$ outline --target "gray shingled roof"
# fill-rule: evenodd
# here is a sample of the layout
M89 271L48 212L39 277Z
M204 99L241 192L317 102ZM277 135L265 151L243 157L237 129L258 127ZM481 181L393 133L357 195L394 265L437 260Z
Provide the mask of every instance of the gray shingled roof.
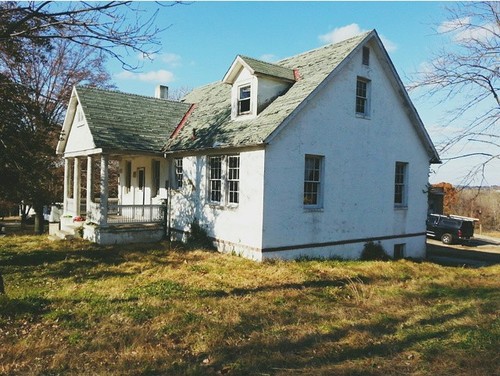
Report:
M247 120L231 120L231 86L220 81L194 90L186 96L185 101L191 103L195 103L196 107L177 136L169 140L165 147L165 151L177 151L219 147L246 146L263 144L266 140L279 126L364 39L370 33L366 33L339 43L325 46L278 62L275 64L291 70L298 69L301 78L293 84L286 94L278 97L255 118Z
M295 78L293 68L292 69L276 64L266 62L245 56L239 55L241 59L253 69L256 74L261 74L274 77L281 78L291 81L295 81Z
M96 147L108 150L136 152L161 152L163 146L190 107L189 103L183 103L160 99L82 86L76 88L77 95L84 112L88 125L93 136Z

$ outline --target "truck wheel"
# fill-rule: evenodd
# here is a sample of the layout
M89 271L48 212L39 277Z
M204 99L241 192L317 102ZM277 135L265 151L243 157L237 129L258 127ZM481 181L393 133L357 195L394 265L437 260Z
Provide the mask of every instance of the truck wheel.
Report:
M447 233L446 233L442 235L441 240L444 244L448 244L446 245L452 244L453 238L451 234Z

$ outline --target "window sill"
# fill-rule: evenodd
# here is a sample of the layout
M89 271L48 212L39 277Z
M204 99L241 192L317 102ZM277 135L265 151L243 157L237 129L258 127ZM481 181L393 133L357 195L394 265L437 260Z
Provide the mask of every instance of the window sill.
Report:
M310 207L304 206L306 207L303 207L305 213L312 212L324 212L324 208L322 207Z
M407 210L408 208L408 206L406 205L395 205L394 208L396 210Z
M358 113L355 114L356 118L358 118L367 120L371 120L371 116L369 115Z
M223 210L235 210L239 208L239 204L226 204L210 202L207 204L210 208L214 209Z

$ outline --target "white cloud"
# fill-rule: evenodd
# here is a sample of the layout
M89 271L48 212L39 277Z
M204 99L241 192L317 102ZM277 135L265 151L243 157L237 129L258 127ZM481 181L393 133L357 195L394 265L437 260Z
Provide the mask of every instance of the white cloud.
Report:
M278 58L273 54L264 54L259 57L260 60L268 62L274 62L278 60Z
M169 83L174 80L174 75L172 72L165 70L156 70L158 71L153 71L141 73L136 73L128 71L123 71L115 75L118 79L129 80L133 80L146 82Z
M145 54L139 53L137 56L140 62L141 61L149 61L154 62L152 61L158 60L162 62L163 63L165 63L171 67L177 67L181 65L181 63L182 59L180 55L173 53L155 54L157 53Z
M464 25L466 25L470 23L470 17L465 17L463 18L457 19L449 21L445 21L441 23L438 27L437 31L440 33L443 33L455 31L459 29Z
M350 38L360 34L367 31L360 28L358 24L355 23L348 25L333 29L333 30L325 34L319 36L320 40L325 43L336 43Z
M181 65L181 60L182 60L180 55L173 53L166 53L161 55L160 54L161 61L168 64L173 67L176 67Z
M362 29L357 23L353 23L348 25L333 29L333 30L325 34L320 35L319 38L323 43L337 43L368 31L369 30ZM392 52L397 49L397 45L393 42L387 38L382 35L379 35L382 41L384 46L388 52Z
M382 35L380 35L380 37L385 48L388 52L393 52L397 50L397 45L393 42Z
M490 38L494 38L500 31L500 27L495 23L488 23L477 26L473 24L473 20L469 17L462 18L450 21L445 21L439 25L437 31L440 33L451 33L453 42L462 43L467 43L471 41L478 41L483 42Z

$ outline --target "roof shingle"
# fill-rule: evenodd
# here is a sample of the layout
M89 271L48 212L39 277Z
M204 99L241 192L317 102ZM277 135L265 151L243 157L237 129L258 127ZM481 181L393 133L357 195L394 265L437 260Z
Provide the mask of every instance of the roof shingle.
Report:
M183 128L176 137L168 140L164 151L175 151L201 149L216 147L228 147L247 146L263 144L272 133L318 86L359 44L370 33L365 33L339 43L326 46L279 61L275 64L291 71L298 69L301 79L295 82L285 94L277 98L256 117L248 120L231 120L231 86L220 81L195 89L185 97L185 102L196 103L196 107Z
M83 109L88 125L93 136L96 147L108 150L115 150L145 152L161 152L163 146L190 106L189 104L150 97L142 96L83 86L78 86L76 90L79 101Z

